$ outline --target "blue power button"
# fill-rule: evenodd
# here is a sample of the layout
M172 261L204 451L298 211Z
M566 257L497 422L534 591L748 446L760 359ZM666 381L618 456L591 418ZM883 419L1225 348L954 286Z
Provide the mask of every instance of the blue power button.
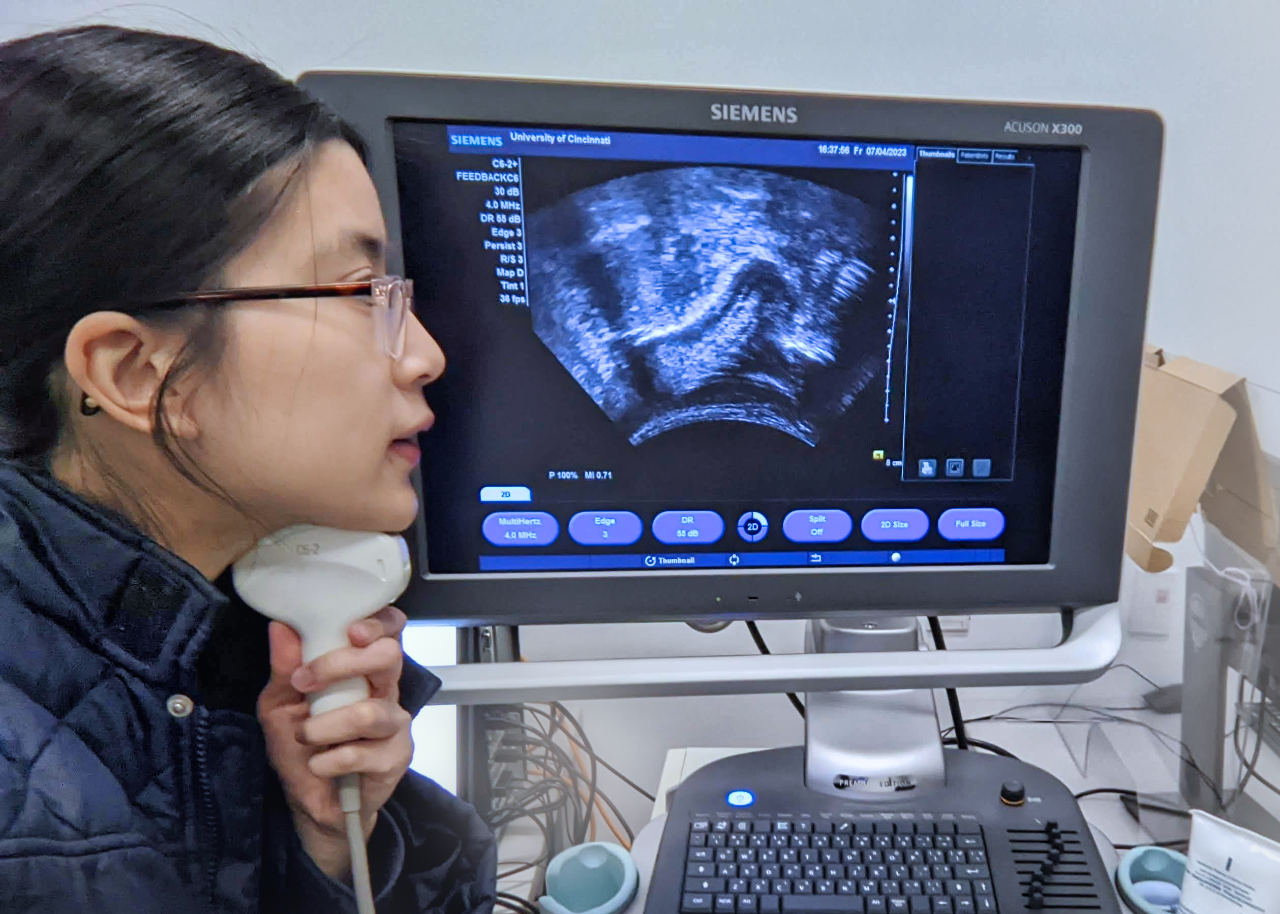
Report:
M755 797L750 791L744 790L736 790L729 793L726 798L729 805L735 807L747 807L752 805L755 801Z

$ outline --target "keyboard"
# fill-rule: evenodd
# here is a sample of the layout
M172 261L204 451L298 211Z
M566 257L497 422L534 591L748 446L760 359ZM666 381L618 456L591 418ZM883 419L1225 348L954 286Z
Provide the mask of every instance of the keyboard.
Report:
M1022 914L1027 911L1121 914L1115 892L1075 800L1065 786L1041 770L1011 759L951 750L946 752L948 785L921 797L891 793L878 801L834 797L808 790L803 783L803 750L797 747L735 756L709 765L690 776L673 795L645 905L645 914ZM1000 798L1015 781L1026 797L1016 804Z
M900 822L817 819L792 817L737 819L699 817L690 823L680 914L997 914L982 828L976 821Z

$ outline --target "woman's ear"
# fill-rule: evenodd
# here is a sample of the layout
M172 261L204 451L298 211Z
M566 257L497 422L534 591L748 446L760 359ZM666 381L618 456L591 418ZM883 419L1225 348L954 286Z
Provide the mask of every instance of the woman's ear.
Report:
M69 334L64 351L66 370L71 381L100 407L101 411L130 429L150 435L154 429L154 402L166 375L179 356L185 336L172 330L160 330L124 313L100 310L79 320ZM174 435L186 438L195 437L196 429L177 391L171 388L166 393L166 417Z

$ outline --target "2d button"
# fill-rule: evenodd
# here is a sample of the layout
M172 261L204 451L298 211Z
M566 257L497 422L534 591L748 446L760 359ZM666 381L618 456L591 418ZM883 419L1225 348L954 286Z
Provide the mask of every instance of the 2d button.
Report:
M482 526L482 534L492 545L504 547L532 546L536 547L549 545L555 541L559 534L559 523L553 516L545 512L497 512L486 516Z
M723 518L714 511L697 510L693 511L668 511L658 514L652 523L653 536L663 543L684 545L716 543L723 535L725 527Z
M634 513L625 511L592 511L576 513L569 521L568 530L570 537L580 545L591 546L626 546L635 543L640 537L643 531L642 520Z
M996 508L958 508L947 510L941 515L938 526L939 532L945 539L952 541L981 541L995 539L1003 533L1005 526L1005 516Z
M769 524L767 518L759 512L746 512L738 519L737 530L742 539L749 542L757 542L764 538L767 533Z
M930 524L928 517L923 510L912 508L902 509L876 509L868 512L863 516L860 526L864 537L874 542L912 542L919 541L927 534Z
M790 512L783 520L783 533L790 541L798 543L824 543L839 542L848 538L853 528L852 518L846 511L835 509L803 509Z

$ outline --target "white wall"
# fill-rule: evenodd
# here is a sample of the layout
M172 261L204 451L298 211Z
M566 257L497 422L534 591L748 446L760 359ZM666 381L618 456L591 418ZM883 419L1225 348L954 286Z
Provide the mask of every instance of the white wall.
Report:
M764 87L861 93L1033 100L1151 107L1163 113L1168 133L1149 332L1152 341L1250 376L1266 449L1280 454L1280 360L1271 356L1280 340L1280 313L1271 276L1280 252L1280 172L1273 160L1280 149L1280 51L1280 5L1271 0L1084 0L1034 3L1027 0L786 0L633 0L625 3L606 0L363 0L357 3L311 0L172 0L164 5L5 0L0 5L0 39L83 21L107 21L189 32L256 54L290 76L315 68L388 69ZM779 697L616 703L586 710L603 752L651 786L657 778L662 747L723 742L768 745L799 739L798 720ZM527 638L531 656L621 655L639 638L681 653L708 648L750 650L740 625L733 632L707 639L679 626L645 632L545 630ZM977 622L970 643L992 639L1009 628ZM782 644L799 638L793 627L771 629Z

